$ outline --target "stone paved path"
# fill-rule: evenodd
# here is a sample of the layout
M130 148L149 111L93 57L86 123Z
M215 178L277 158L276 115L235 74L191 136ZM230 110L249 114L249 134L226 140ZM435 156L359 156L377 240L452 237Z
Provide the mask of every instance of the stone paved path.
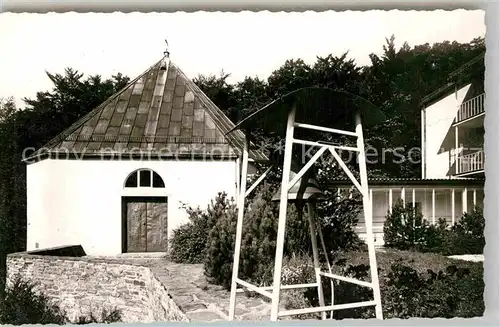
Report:
M191 322L205 322L226 321L228 313L230 293L221 287L216 285L209 284L206 279L203 273L203 266L200 264L178 264L170 262L163 258L153 258L114 257L108 259L125 263L138 264L149 267L160 281L166 286L168 292L176 303L186 314ZM271 307L270 302L260 298L247 296L243 293L238 293L235 316L235 320L252 321L269 321Z

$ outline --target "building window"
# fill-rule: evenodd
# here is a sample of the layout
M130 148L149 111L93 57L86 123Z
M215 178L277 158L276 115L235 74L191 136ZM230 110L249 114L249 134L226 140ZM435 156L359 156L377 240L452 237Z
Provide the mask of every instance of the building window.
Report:
M152 175L150 170L140 170L139 173L139 186L142 187L151 187L151 175Z
M137 175L137 171L129 175L129 176L126 181L125 187L137 187L137 182L138 180Z
M159 174L154 171L150 169L139 169L130 174L127 178L125 184L125 188L135 188L139 187L144 188L144 187L149 188L151 187L156 188L164 188L165 186L163 179L159 175Z
M153 172L153 179L152 177L153 183L153 187L158 188L164 188L165 186L165 185L162 178L155 172Z

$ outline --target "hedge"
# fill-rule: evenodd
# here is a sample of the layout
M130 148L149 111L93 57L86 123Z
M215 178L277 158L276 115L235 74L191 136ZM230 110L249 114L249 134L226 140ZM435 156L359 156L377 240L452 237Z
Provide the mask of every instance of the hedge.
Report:
M458 222L452 225L448 225L444 219L438 219L437 224L432 224L426 219L423 216L418 205L414 207L412 203L403 204L402 200L398 200L392 209L392 212L387 215L384 225L384 239L385 247L394 248L401 250L414 250L424 252L431 252L446 255L482 254L485 245L484 230L485 222L483 212L480 207L474 207L471 213L464 213Z

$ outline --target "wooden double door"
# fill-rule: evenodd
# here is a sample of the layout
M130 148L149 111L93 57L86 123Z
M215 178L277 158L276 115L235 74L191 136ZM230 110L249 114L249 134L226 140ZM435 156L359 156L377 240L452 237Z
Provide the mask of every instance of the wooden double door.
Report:
M123 234L123 252L166 252L168 247L168 201L166 197L125 197L123 200Z

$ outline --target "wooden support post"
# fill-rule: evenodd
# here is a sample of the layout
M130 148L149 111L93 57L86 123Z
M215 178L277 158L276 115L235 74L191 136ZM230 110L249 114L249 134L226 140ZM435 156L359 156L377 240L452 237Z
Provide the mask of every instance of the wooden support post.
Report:
M468 212L467 195L467 188L464 188L462 194L462 213L466 213Z
M279 210L278 227L276 245L275 265L274 269L273 286L271 309L271 321L277 321L278 319L280 294L281 278L283 253L284 245L287 208L288 201L289 183L292 157L294 129L295 115L296 108L294 104L289 113L286 130L285 143L284 163L283 164L281 189Z
M454 151L455 163L455 174L458 174L459 172L459 161L458 140L458 126L455 126L455 147Z
M455 223L455 210L456 204L455 195L455 191L452 187L451 192L451 207L452 219L452 223L451 221L452 227Z
M371 209L373 213L373 189L369 189L369 196L371 200Z
M370 206L370 209L373 214L373 190L371 189L369 189ZM373 218L372 221L373 223Z
M375 314L377 319L383 319L378 273L375 250L374 243L374 237L372 227L372 200L370 197L368 190L368 185L365 150L364 140L360 115L359 112L356 116L356 127L355 129L357 136L358 160L361 184L363 191L362 195L363 197L363 205L366 227L367 241L369 256L369 261L371 277L371 282L373 286L374 302L376 303L375 308Z
M320 239L321 244L328 270L330 274L332 273L332 269L328 255L321 227L320 226L317 228ZM334 283L333 279L330 279L331 293L331 301L330 305L334 305L335 303ZM333 309L330 313L330 319L333 319Z
M312 246L313 254L313 260L316 279L319 303L321 307L325 306L324 294L322 285L321 281L321 277L320 273L321 269L319 258L316 233L316 228L314 212L314 203L307 203L308 211L308 217L310 229L310 234ZM322 310L321 314L322 320L326 320L326 312Z
M401 197L403 204L403 206L406 206L405 197L405 189L406 188L402 187L401 192Z
M413 187L412 192L412 207L414 211L413 214L415 218L415 190ZM415 227L415 219L411 220L413 221L413 227Z
M232 278L230 298L229 313L229 320L232 321L234 320L235 309L236 303L237 283L236 282L238 278L239 263L241 246L242 232L243 219L245 203L246 183L247 178L248 160L248 141L247 139L244 145L241 174L241 179L238 199L237 204L238 207L237 216L236 237L233 263Z
M432 192L432 222L434 225L436 221L435 220L435 190L433 187Z
M240 156L238 156L236 160L236 200L236 205L238 205L238 203L240 195L240 188L241 176L240 172L241 166L242 161Z
M414 209L415 207L416 197L415 190L416 189L412 189L412 205Z
M421 164L421 178L424 179L426 178L426 150L426 115L425 108L421 108L421 120L422 144L421 159L422 157Z
M473 204L475 208L477 204L477 193L475 188L473 191Z
M393 201L393 195L392 188L390 188L389 191L389 213L393 214L392 213Z

